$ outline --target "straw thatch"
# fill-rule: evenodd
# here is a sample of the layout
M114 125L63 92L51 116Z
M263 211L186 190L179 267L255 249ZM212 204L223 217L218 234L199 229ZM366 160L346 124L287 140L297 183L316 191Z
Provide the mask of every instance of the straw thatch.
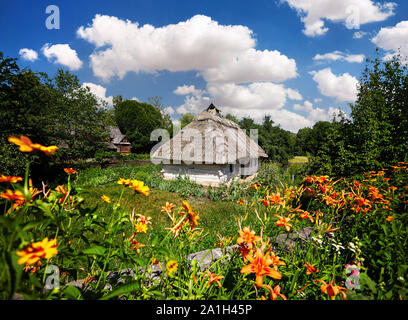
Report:
M154 160L166 160L173 163L220 164L228 164L237 163L243 160L257 159L261 157L268 157L262 148L253 140L234 122L220 116L219 110L212 105L193 119L191 123L186 126L171 139L160 146L153 154L151 158Z

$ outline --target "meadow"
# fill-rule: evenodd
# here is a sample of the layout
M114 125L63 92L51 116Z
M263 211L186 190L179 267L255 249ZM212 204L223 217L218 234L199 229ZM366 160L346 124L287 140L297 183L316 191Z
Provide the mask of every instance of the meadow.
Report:
M22 136L9 138L27 157L25 177L0 175L0 195L1 203L0 230L1 259L0 280L0 299L11 299L17 295L27 299L195 299L261 300L266 299L326 300L345 299L406 299L408 294L407 278L408 226L408 164L403 162L353 178L335 180L327 176L297 176L272 164L263 164L257 179L249 184L236 183L218 188L205 188L185 179L166 181L160 177L160 166L148 166L76 169L65 167L66 183L57 186L33 185L30 176L30 155L38 151L50 156L57 149L34 143ZM188 261L187 256L198 251L220 247L222 256L205 269L201 269L198 261ZM112 281L112 272L129 269L136 271L119 282ZM154 282L150 276L153 267L161 271ZM281 247L275 242L277 238L286 240ZM58 268L58 278L52 278L54 268ZM308 231L307 237L298 237ZM80 287L71 284L80 281Z

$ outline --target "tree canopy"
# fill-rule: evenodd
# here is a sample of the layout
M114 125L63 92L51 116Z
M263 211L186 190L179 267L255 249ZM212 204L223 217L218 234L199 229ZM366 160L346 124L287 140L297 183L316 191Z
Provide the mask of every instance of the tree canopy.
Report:
M97 99L88 89L81 86L77 77L67 71L59 70L55 76L51 78L46 73L37 73L27 69L20 69L17 63L17 59L4 57L0 51L0 122L1 126L0 137L0 165L4 174L21 174L24 169L24 155L18 152L16 148L7 142L7 138L12 135L18 136L27 135L31 140L44 145L57 145L61 148L57 151L56 156L61 159L74 159L92 157L97 150L104 147L104 143L107 139L106 131L103 124L104 109L100 107ZM45 165L50 159L43 159L41 155L32 155L33 165Z
M156 107L151 104L134 100L125 100L117 103L114 107L114 113L116 122L120 130L125 134L132 146L132 151L143 153L150 152L150 149L154 146L155 142L150 141L151 132L156 129L161 128L169 130L172 122L165 118L162 113L160 108Z
M327 134L321 142L318 151L312 161L310 170L339 177L350 176L373 170L379 170L386 166L394 165L401 161L405 163L408 159L408 65L401 63L401 57L396 56L391 61L383 61L378 58L369 60L359 82L357 102L350 105L351 109L350 119L343 118L330 124Z

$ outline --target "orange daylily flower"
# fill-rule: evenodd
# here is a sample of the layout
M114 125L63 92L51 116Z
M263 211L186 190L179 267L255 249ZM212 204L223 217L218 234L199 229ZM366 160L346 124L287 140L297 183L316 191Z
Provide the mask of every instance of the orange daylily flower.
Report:
M272 265L276 266L279 265L285 266L286 264L285 262L280 260L280 257L276 256L275 253L269 250L270 258L272 262Z
M61 194L63 195L59 200L60 203L64 202L65 199L68 195L68 191L64 185L58 185L55 189L56 192ZM68 200L70 201L72 200L72 196L69 196Z
M150 221L152 218L151 216L147 216L147 217L143 215L139 214L135 214L140 217L138 219L137 217L137 222L139 222L146 225L149 224L151 225L153 223Z
M244 245L245 245L249 248L247 249L252 249L255 242L257 242L261 241L261 237L259 236L255 236L255 231L251 231L249 227L244 227L243 230L238 230L239 235L240 235L237 240L237 244L241 246Z
M313 217L311 215L308 211L304 211L300 214L300 218L303 219L309 219L313 224L314 220Z
M24 202L25 200L25 198L23 194L20 190L18 190L14 192L12 190L8 189L4 192L0 194L0 198L3 198L11 201Z
M319 269L318 269L308 262L307 262L302 266L306 267L307 271L306 270L306 275L309 275L316 272L316 273L320 271Z
M220 289L222 285L219 280L225 277L221 275L216 276L213 272L212 274L209 270L206 270L205 275L203 276L208 277L208 285L206 286L210 287L211 284L216 283L217 283Z
M191 229L194 229L198 224L198 219L200 219L199 214L196 212L194 212L191 206L187 201L183 201L182 204L183 208L187 211L185 212L180 212L180 214L186 214L189 216L187 217L191 226Z
M16 183L23 180L23 178L22 177L14 176L10 176L0 175L0 182L7 182Z
M369 186L369 195L370 195L372 200L374 201L379 199L383 199L383 195L381 194L380 194L378 189L372 186Z
M0 198L5 198L3 199L9 200L14 202L12 206L13 210L14 210L18 207L22 206L24 204L25 200L24 194L19 190L18 190L14 192L12 190L8 189L7 188L6 192L0 193Z
M255 190L258 190L261 185L262 184L254 184L249 187Z
M179 223L174 226L170 228L165 228L165 230L169 230L170 231L174 234L174 238L176 238L179 234L182 228L184 220L181 220Z
M35 150L39 150L44 152L47 155L54 154L57 149L58 151L58 146L51 146L47 147L43 146L40 144L36 143L36 144L32 143L31 139L25 136L21 135L20 138L14 136L10 136L8 139L9 142L12 143L16 144L21 152L31 152Z
M275 222L276 225L280 227L285 227L285 229L289 232L291 230L292 226L289 222L291 219L287 217L283 217L279 215L273 215L279 219L279 220Z
M393 216L389 216L385 219L388 221L393 221L394 219L394 217Z
M248 200L246 199L241 199L238 201L234 201L237 203L243 206L247 204L248 202Z
M77 174L77 171L72 168L64 168L64 171L68 174Z
M250 264L242 267L241 273L256 273L256 285L261 288L263 281L263 276L268 276L278 280L282 278L281 273L274 268L269 267L273 262L268 253L264 254L262 249L258 248L255 254L255 258L249 255L248 254L247 258Z
M38 261L42 258L49 259L58 253L57 246L57 239L53 239L49 241L48 238L44 238L43 240L38 242L32 243L21 250L17 251L17 255L22 257L18 260L18 264L25 264L32 265Z
M44 191L39 191L38 189L33 187L32 179L30 177L29 180L29 191L31 195L31 197L32 199L37 195L42 193ZM30 200L32 201L34 200Z
M346 299L347 295L346 296L347 290L347 289L343 287L335 285L334 281L329 283L331 284L327 284L325 281L321 280L317 280L314 282L320 282L322 283L321 288L321 292L323 293L327 293L332 301L333 300L334 300L337 295L341 293L343 299Z
M135 239L134 238L134 237L136 233L133 233L133 234L128 240L131 247L129 248L132 250L136 250L137 254L140 254L140 249L141 247L145 247L146 245L139 242Z
M282 205L283 207L284 203L284 200L280 197L280 193L279 192L277 193L273 193L269 196L267 198L271 205L278 204L279 206Z
M280 285L275 285L275 286L272 290L272 287L268 285L262 285L262 286L270 291L270 294L271 300L277 300L278 297L280 297L284 300L287 300L286 296L280 293L281 288Z
M176 205L172 203L166 202L166 205L164 206L162 206L162 208L161 212L164 212L171 213L172 209L172 208L176 207Z

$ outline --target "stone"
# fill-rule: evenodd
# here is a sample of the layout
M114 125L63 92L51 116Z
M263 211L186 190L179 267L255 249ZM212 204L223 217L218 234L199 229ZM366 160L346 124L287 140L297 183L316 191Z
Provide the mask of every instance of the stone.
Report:
M275 239L271 238L270 239L271 243L275 245L277 250L287 250L289 251L296 247L298 244L302 246L303 242L309 242L311 238L311 235L313 231L313 227L307 227L300 230L293 231L292 233L287 233L278 235Z
M199 266L202 271L209 268L211 264L223 257L226 254L228 258L232 252L237 246L238 245L232 245L234 246L229 246L224 249L224 250L220 248L210 249L205 250L195 253L188 255L188 261L191 263L195 259L197 262Z

